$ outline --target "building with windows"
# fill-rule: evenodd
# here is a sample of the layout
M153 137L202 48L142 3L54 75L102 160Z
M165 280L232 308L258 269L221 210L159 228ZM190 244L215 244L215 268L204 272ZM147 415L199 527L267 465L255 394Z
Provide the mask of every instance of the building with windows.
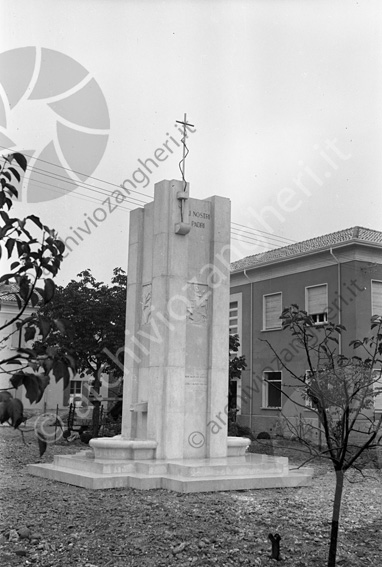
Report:
M237 387L237 403L240 409L238 418L242 425L248 426L257 433L264 431L274 434L280 433L282 415L316 425L316 418L308 402L303 401L301 389L279 362L266 341L270 343L283 361L300 376L308 371L301 349L288 331L282 330L280 316L283 308L296 304L311 315L317 326L324 325L327 321L344 325L347 329L340 338L338 349L341 354L350 355L349 341L367 336L370 331L370 319L373 314L382 314L382 232L359 227L355 227L244 258L231 264L230 333L238 333L241 341L241 354L245 354L248 366ZM374 399L374 413L382 412L382 393ZM305 406L301 408L296 402Z

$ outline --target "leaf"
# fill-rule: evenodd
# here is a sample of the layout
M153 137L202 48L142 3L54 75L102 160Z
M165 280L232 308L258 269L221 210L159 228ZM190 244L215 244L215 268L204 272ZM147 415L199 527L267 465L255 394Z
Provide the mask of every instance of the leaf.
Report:
M53 366L53 360L50 358L48 358L43 361L43 367L47 375L50 372Z
M68 369L66 364L61 360L55 360L53 363L52 372L55 378L56 382L56 383L61 379L63 379L65 384L67 383L70 377Z
M39 316L39 320L38 322L39 326L42 336L43 340L47 337L51 329L51 324L50 320L42 316Z
M8 238L6 243L5 246L8 252L8 259L11 257L14 247L16 240L12 238Z
M29 215L27 218L31 220L33 222L41 229L43 228L43 226L39 218L40 217L38 217L34 215Z
M65 243L60 240L55 240L54 243L56 246L58 250L62 255L65 250Z
M69 366L74 373L75 374L77 370L77 367L75 358L69 354L66 354L64 358L66 362L67 361L69 365Z
M21 401L10 396L6 399L0 402L0 423L10 422L15 429L19 427L23 420L23 405Z
M29 285L28 278L25 276L24 276L20 279L19 288L19 292L21 297L24 301L25 303L28 299L29 293Z
M24 337L25 341L27 342L34 339L36 332L36 328L32 326L26 329Z
M17 198L18 198L18 192L14 186L8 183L6 183L5 186L10 192L13 195Z
M0 283L4 282L3 281L7 282L10 279L14 277L14 274L10 273L6 274L4 274L4 275L0 277Z
M13 398L8 402L8 410L10 415L11 425L16 429L18 428L21 423L22 423L24 418L23 413L23 405L22 403L19 399Z
M44 293L43 297L44 301L45 304L50 302L52 299L54 295L55 289L55 285L52 279L48 278L44 280Z
M18 171L13 167L9 167L8 170L9 171L13 174L17 181L20 182L21 178L21 177ZM5 176L5 171L4 174Z
M38 378L33 374L29 374L22 372L20 372L13 375L10 380L11 383L14 388L19 388L22 384L26 390L26 396L30 401L31 403L40 401L42 397L43 391L40 385Z
M24 172L26 171L27 167L27 161L24 155L20 153L15 153L10 156L11 160L14 159Z
M33 292L31 296L31 299L32 307L34 307L39 303L40 299L39 295L37 293Z
M2 424L8 422L9 418L8 409L8 401L6 400L0 402L0 424Z

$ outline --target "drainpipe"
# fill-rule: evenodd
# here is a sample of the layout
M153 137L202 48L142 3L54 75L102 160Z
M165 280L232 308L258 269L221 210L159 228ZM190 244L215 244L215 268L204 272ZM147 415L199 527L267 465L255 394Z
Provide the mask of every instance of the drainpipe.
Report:
M341 287L341 266L340 262L336 256L334 254L332 248L330 248L330 253L334 259L337 263L337 281L338 305L338 324L341 325L342 323L342 310ZM342 334L340 334L339 337L339 353L341 356L342 352Z
M249 427L252 432L252 410L253 390L252 386L253 380L253 283L250 279L247 274L246 269L243 270L244 275L250 283L250 355L249 353L250 361L250 369L249 367L250 375L250 420Z

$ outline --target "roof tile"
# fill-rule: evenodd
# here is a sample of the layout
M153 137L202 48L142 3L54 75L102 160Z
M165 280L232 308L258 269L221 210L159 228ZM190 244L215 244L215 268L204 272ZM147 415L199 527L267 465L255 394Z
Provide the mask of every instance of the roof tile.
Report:
M357 226L314 238L305 241L299 242L283 247L246 257L235 262L231 263L231 271L236 271L267 263L302 254L317 251L347 242L365 242L382 244L382 232L362 227Z

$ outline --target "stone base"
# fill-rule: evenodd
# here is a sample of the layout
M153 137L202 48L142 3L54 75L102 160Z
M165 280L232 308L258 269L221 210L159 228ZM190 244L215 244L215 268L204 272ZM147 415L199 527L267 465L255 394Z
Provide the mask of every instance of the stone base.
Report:
M287 458L270 456L250 453L243 456L232 456L224 458L206 459L195 459L164 461L153 459L136 460L95 458L93 451L87 450L68 456L56 456L53 464L28 465L28 471L34 475L90 489L107 489L121 487L140 489L165 489L183 493L291 487L309 486L314 469L306 468L290 471Z

